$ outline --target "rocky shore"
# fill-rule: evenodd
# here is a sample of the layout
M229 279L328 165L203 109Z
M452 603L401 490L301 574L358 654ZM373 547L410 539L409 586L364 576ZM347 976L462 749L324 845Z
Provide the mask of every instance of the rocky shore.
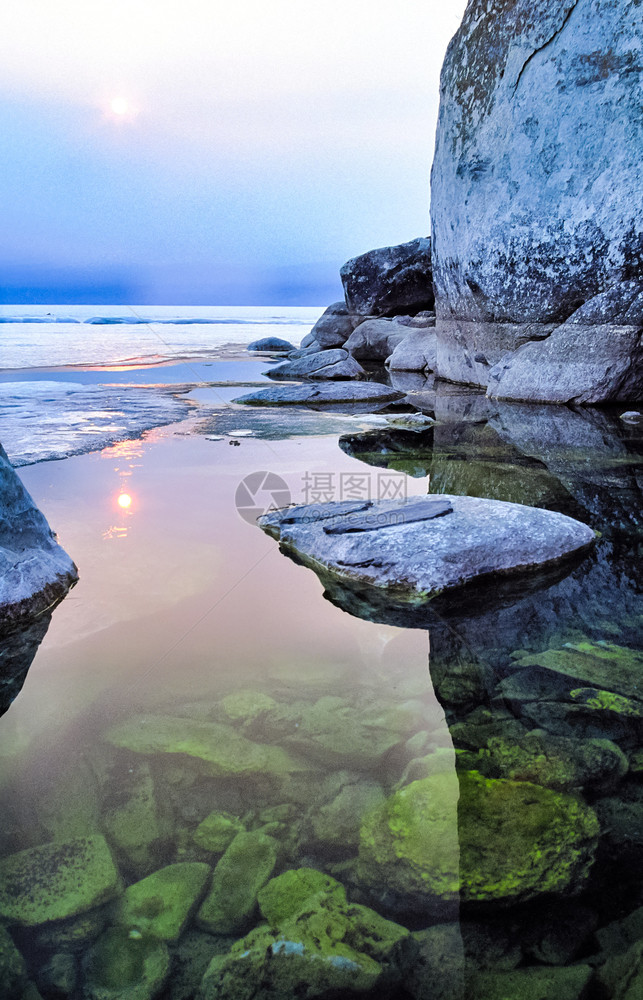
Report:
M510 400L592 404L640 399L643 394L643 219L641 211L643 120L640 109L642 10L635 0L598 8L592 0L521 0L505 9L471 2L448 50L442 72L439 119L431 178L431 237L374 250L347 262L341 269L345 300L331 305L300 348L312 352L344 347L353 359L386 361L392 370L433 371L442 379L484 387L491 397Z

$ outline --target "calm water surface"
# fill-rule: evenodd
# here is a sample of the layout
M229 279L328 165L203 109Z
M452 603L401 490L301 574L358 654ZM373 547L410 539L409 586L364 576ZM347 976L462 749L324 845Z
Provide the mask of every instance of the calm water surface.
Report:
M640 536L640 429L607 412L489 404L477 395L415 384L418 404L436 415L437 425L421 433L387 428L367 416L239 412L238 408L197 415L90 454L24 467L20 476L80 568L80 582L39 631L13 639L7 660L25 684L0 723L0 778L2 797L0 909L10 938L0 948L8 997L21 997L29 979L44 998L389 997L408 998L637 998L641 987L643 798L641 608L637 577ZM340 499L340 490L377 492L395 481L411 493L442 492L493 497L564 510L601 532L595 552L560 578L483 593L479 602L438 616L429 607L406 614L359 593L326 592L313 572L295 564L239 510L239 482L256 471L275 473L295 500Z

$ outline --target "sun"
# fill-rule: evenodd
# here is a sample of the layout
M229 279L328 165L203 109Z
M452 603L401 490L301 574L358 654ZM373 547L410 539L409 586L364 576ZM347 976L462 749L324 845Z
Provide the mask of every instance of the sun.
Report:
M110 105L111 111L115 114L121 116L128 114L131 109L129 102L125 97L117 97L111 100Z
M117 502L120 507L124 509L129 508L132 503L132 499L130 495L126 493L121 493L118 497Z

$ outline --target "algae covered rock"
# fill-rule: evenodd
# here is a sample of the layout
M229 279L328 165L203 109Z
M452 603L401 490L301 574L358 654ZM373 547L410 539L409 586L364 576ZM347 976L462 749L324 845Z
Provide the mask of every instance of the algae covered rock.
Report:
M527 782L485 778L475 770L459 774L459 788L455 775L437 774L411 783L393 794L384 805L366 816L361 831L358 869L361 880L374 891L382 889L425 909L435 908L440 901L515 903L525 901L549 892L575 892L581 887L593 861L599 826L594 811L577 799Z
M52 843L28 849L8 857L0 863L0 918L27 926L35 926L81 914L116 897L121 889L120 879L107 843L101 835L95 835L62 843Z
M365 906L347 904L341 884L309 868L285 873L267 886L261 899L271 918L270 926L259 926L234 945L228 954L216 957L204 975L199 1000L234 997L243 1000L289 1000L296 996L304 1000L377 990L377 995L383 997L395 995L388 991L399 984L416 947L407 929L387 920Z
M257 831L239 833L231 843L217 865L214 871L211 889L198 911L197 922L201 928L215 934L227 934L243 927L255 909L257 902L257 894L271 876L278 858L279 844L271 837Z
M217 723L196 721L179 717L145 715L132 717L114 726L105 734L105 738L115 745L143 754L182 754L204 762L209 775L223 777L269 775L281 776L304 768L279 747L254 743L242 736L232 727Z
M238 833L244 832L244 826L238 818L229 813L214 810L199 824L193 835L193 839L197 845L206 850L218 853L224 852Z
M352 706L342 698L328 695L321 698L304 710L296 730L296 734L291 734L286 741L294 747L305 749L307 755L338 766L360 768L372 766L385 754L403 740L399 733L386 725L386 720L362 718L356 714Z
M270 880L257 895L261 913L272 927L278 927L285 921L299 914L312 897L323 894L326 900L335 900L341 904L346 903L346 893L344 887L332 877L312 868L301 868L289 870Z
M116 768L111 768L105 777L105 788L101 821L103 831L121 858L124 856L128 863L133 866L138 874L142 874L154 867L154 847L158 841L168 834L169 830L157 801L151 770L147 761L138 760Z
M135 929L144 935L170 942L177 941L201 898L211 871L209 865L197 862L185 862L167 866L136 883L128 887L118 905L115 918L116 922L130 929Z
M249 721L253 720L267 711L275 708L277 704L275 700L265 693L252 690L240 690L232 693L223 698L221 705L227 717L234 721Z
M577 643L567 643L559 649L551 649L535 654L515 655L514 660L517 667L536 667L590 686L618 693L628 697L641 698L641 673L643 669L643 652L603 641L597 642L582 641ZM580 687L580 683L572 686Z
M457 808L459 796L458 777L452 772L436 774L414 782L396 792L364 818L360 832L358 875L366 887L419 903L422 908L432 908L432 901L456 901L460 887L459 868L460 857Z
M489 739L486 746L472 757L472 767L488 777L499 777L531 782L541 786L561 790L577 787L599 786L604 787L617 782L628 772L628 760L622 750L609 739L593 739L581 740L552 735L541 730L534 730L519 738L497 736Z
M124 928L114 927L105 932L88 953L85 960L84 996L89 1000L152 1000L162 988L167 979L170 968L170 955L166 944L153 938L133 936Z
M318 843L343 852L352 850L359 844L359 833L362 816L384 800L384 795L381 785L375 782L365 780L345 784L333 801L322 806L310 815L311 839Z

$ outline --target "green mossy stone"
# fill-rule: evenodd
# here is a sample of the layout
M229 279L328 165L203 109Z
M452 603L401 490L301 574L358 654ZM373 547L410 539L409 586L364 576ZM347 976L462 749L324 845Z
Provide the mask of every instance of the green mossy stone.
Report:
M523 739L496 737L490 739L485 747L477 753L467 755L467 765L488 777L492 777L531 782L544 787L563 790L575 787L606 786L617 782L628 772L628 759L614 742L606 739L573 739L552 735L546 732L533 730L525 735Z
M474 770L460 775L459 819L461 898L465 901L524 901L549 892L575 892L583 885L593 862L600 827L594 811L578 799L528 782L486 779Z
M170 970L170 955L166 944L156 939L132 936L125 928L113 927L104 933L86 956L85 965L84 996L89 1000L152 1000L165 984Z
M643 719L643 702L607 691L588 687L571 689L570 696L574 702L588 709L600 712L610 712L626 718Z
M459 865L458 814L459 784L455 772L437 774L414 782L396 792L364 818L360 832L358 871L360 880L368 887L387 890L397 894L455 899L460 888Z
M401 736L396 729L388 728L383 719L374 719L372 724L366 724L364 720L356 715L354 706L340 697L324 696L305 709L295 732L286 741L294 747L303 748L307 754L329 766L354 768L358 770L373 767L390 750L404 741L408 734Z
M332 890L330 895L319 893L308 900L303 912L283 922L277 932L263 926L258 927L234 945L227 955L216 957L210 965L203 979L200 997L205 1000L233 997L237 1000L307 1000L368 992L401 979L416 948L407 929L385 919L366 907L346 904ZM391 996L385 988L378 995Z
M598 973L598 980L602 989L601 996L606 996L613 1000L639 1000L643 995L643 941L638 940L627 952L610 957Z
M381 886L399 895L423 899L429 908L433 897L448 901L459 897L463 902L522 902L550 892L576 891L582 884L593 861L599 828L595 812L575 798L526 782L486 778L474 770L459 774L459 796L456 775L436 775L414 782L401 789L365 818L361 831L358 872L363 882L374 890Z
M258 902L262 914L272 927L278 927L285 921L299 914L311 898L323 893L325 898L335 900L341 904L346 904L346 893L344 887L330 876L311 868L290 869L270 881L258 892Z
M112 845L122 851L128 861L138 869L153 866L154 853L153 846L169 832L160 814L156 798L154 784L148 762L134 762L124 774L121 768L118 773L118 784L107 783L101 822L103 830Z
M36 926L81 914L116 897L121 890L120 878L108 846L102 835L74 839L65 843L52 843L29 849L10 856L0 863L0 916L11 922L27 926Z
M240 721L250 721L262 714L277 707L277 702L271 697L263 693L250 690L235 692L225 697L222 701L222 707L225 713L231 720Z
M317 843L325 845L343 853L354 851L359 842L359 833L362 817L373 808L384 801L384 794L381 786L375 782L365 780L358 783L349 783L343 786L333 801L312 812L309 818L312 839Z
M0 983L2 990L3 1000L19 1000L27 981L26 965L24 960L7 931L0 924Z
M243 736L233 727L218 723L197 721L179 717L145 715L132 717L114 726L105 734L105 738L114 745L142 754L182 754L204 762L208 775L221 777L273 775L283 777L292 772L309 769L304 765L295 761L280 747L254 743Z
M193 835L193 840L197 845L205 850L220 853L224 852L237 834L244 831L243 823L236 817L229 813L214 810L197 827Z
M68 919L53 921L40 926L32 933L35 946L48 951L64 951L73 952L82 951L103 932L111 918L113 903L107 903L88 912Z
M87 836L100 832L101 827L99 819L99 798L96 779L89 765L83 759L72 761L66 761L62 771L36 798L34 804L40 824L46 832L48 839L64 842L80 836Z
M201 898L212 870L209 865L197 862L185 862L166 866L127 888L115 914L115 923L139 930L143 935L170 942L177 942Z
M214 870L211 889L198 911L197 922L201 928L214 934L229 934L244 926L256 908L258 892L270 878L275 867L279 852L279 843L259 831L239 833L229 846Z
M643 653L632 649L605 642L566 643L561 649L552 649L539 653L516 657L515 662L520 667L538 667L592 686L635 698L641 698L640 676L643 669Z

